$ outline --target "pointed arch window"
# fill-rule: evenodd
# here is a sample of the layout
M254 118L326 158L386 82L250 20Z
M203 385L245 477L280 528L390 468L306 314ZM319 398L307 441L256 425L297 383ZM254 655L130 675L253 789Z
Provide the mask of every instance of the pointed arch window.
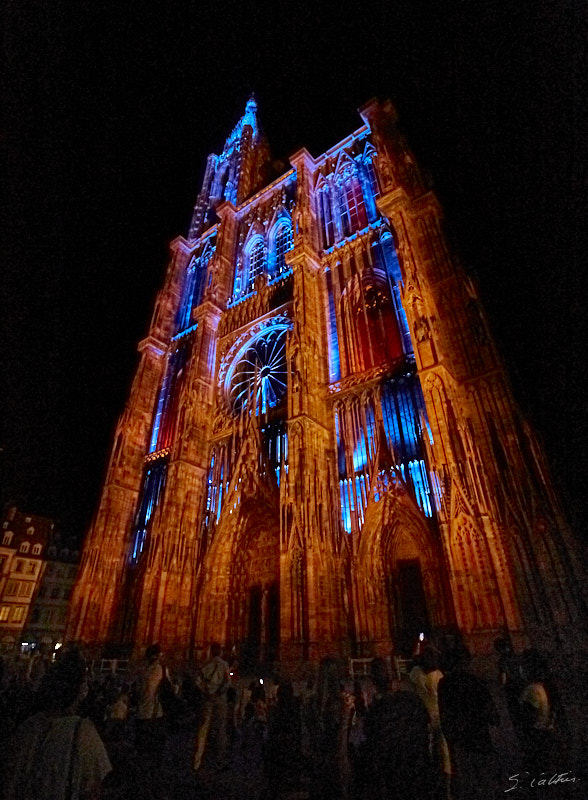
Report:
M361 171L356 164L348 162L328 182L324 178L317 188L319 211L323 232L324 247L328 248L341 238L347 237L367 226L368 222L368 214L363 192L370 193L367 175L361 178ZM375 204L372 198L369 216L370 220L375 219L377 215Z
M397 317L385 276L380 272L372 271L370 275L366 273L361 279L353 279L342 294L340 299L341 339L347 355L347 373L361 372L383 364L396 362L404 355Z
M372 160L372 153L367 151L358 165L358 174L363 194L368 219L371 223L376 220L378 215L376 200L380 193L377 178Z
M357 173L348 172L342 184L342 204L345 208L345 218L344 231L347 224L347 231L344 235L350 235L356 231L365 227L368 223L362 190Z
M144 475L141 499L135 519L133 530L133 542L131 554L131 562L137 563L145 547L152 518L165 486L167 474L167 461L161 460L147 467Z
M247 292L253 291L254 282L258 275L262 274L265 268L266 260L265 244L261 236L254 239L247 252Z
M347 237L352 231L349 211L349 207L347 201L347 192L345 184L342 179L336 183L336 207L338 215L338 219L340 227L340 231L343 237Z
M293 247L293 240L292 227L289 223L284 221L279 224L275 234L273 252L273 275L277 276L286 272L289 268L285 260L285 255Z
M195 255L191 260L186 271L181 305L178 314L177 332L184 330L192 325L192 315L193 309L201 303L206 283L205 278L209 263L214 251L214 246L207 245L204 251L200 257Z
M190 354L189 345L183 340L169 356L165 375L160 389L152 431L150 447L150 453L164 449L171 446L177 421L179 398L185 377L185 368Z
M324 246L326 248L331 247L335 241L335 228L331 200L331 193L327 183L323 183L318 187L319 199L319 211L322 225Z

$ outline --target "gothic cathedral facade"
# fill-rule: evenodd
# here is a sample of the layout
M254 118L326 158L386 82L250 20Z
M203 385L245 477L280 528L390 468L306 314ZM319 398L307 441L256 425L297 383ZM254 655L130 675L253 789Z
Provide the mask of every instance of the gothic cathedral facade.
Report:
M251 99L220 155L210 154L188 236L174 239L165 283L157 297L149 334L139 345L140 360L128 401L118 422L101 500L85 542L79 578L70 607L68 637L101 648L116 644L139 650L154 640L184 659L196 658L213 640L236 648L249 661L313 662L328 654L367 656L406 652L420 632L459 630L477 651L485 650L499 632L509 632L517 643L560 641L585 614L580 568L538 445L518 410L473 283L448 248L440 205L396 124L396 112L389 102L372 101L360 110L362 126L316 159L303 149L290 158L291 168L274 180L268 172L269 152L258 122L255 100Z

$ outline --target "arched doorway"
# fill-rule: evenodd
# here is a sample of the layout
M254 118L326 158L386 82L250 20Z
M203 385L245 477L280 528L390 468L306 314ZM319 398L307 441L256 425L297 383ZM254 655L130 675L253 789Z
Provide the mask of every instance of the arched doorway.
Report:
M252 668L262 662L273 662L279 658L280 630L280 571L279 526L271 514L259 514L259 509L245 508L243 514L240 534L237 540L237 546L230 572L231 611L228 631L230 640L239 650L242 669Z
M427 596L424 583L424 565L422 556L411 538L407 537L400 543L395 552L385 559L385 570L389 592L391 635L394 642L396 651L409 656L420 634L428 635L430 631L430 600Z
M356 629L360 638L359 647L363 653L370 655L387 655L391 651L409 656L421 632L427 634L453 623L453 614L448 600L447 581L443 564L442 549L433 523L426 519L402 483L397 482L380 495L379 501L372 495L369 502L364 525L360 534L356 562L356 590L357 594Z

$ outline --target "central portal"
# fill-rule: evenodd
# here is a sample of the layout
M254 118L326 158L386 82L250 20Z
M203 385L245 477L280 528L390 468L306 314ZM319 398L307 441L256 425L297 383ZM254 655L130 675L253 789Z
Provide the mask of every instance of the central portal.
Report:
M430 627L428 611L422 576L421 562L417 557L413 559L402 559L397 562L396 572L392 579L393 583L392 589L395 603L395 637L398 651L409 656L421 632L428 635Z
M254 669L257 664L271 662L279 659L280 629L280 573L279 532L277 526L273 527L271 519L256 522L250 518L241 540L243 544L234 561L232 588L234 603L234 611L231 628L233 643L238 646L241 669L247 671Z
M279 624L280 619L279 606L279 584L275 582L268 587L256 585L249 589L249 611L248 634L242 650L242 660L246 667L252 667L261 662L273 662L278 658L279 652L280 631Z

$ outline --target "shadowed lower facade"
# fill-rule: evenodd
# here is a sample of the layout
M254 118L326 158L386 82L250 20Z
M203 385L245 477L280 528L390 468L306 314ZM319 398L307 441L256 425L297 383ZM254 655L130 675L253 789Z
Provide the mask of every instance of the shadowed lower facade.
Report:
M476 651L488 650L495 635L508 631L517 644L565 645L586 616L581 569L537 442L516 405L474 283L447 246L441 207L401 133L391 103L372 101L360 110L362 126L316 159L304 149L291 156L289 170L274 178L253 98L219 154L210 154L188 236L174 239L165 282L157 296L149 334L139 345L139 364L126 406L118 422L102 495L86 541L68 620L68 637L101 648L119 646L136 651L156 640L182 660L193 658L213 641L236 647L246 661L315 662L328 653L364 657L408 651L421 631L459 630Z

